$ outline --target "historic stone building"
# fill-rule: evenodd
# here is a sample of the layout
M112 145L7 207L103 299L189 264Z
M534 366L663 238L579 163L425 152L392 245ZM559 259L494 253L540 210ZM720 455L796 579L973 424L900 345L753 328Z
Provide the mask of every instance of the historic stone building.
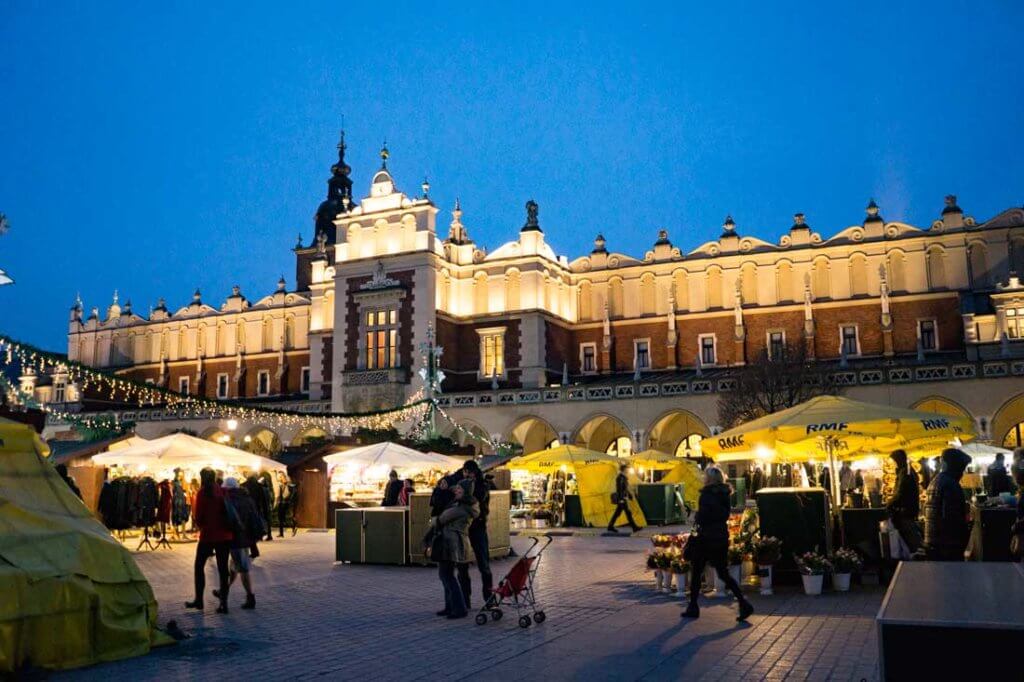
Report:
M205 304L197 291L189 304L172 312L162 301L144 318L115 299L102 317L96 308L85 318L80 301L70 310L68 357L173 390L219 398L273 402L312 411L359 411L401 404L423 388L424 346L433 334L443 350L443 409L473 431L516 441L529 451L559 440L605 450L653 447L681 452L715 429L717 397L731 388L727 369L792 345L835 370L833 377L856 399L971 414L985 438L1010 445L1021 444L1024 409L1024 291L1024 210L1014 207L981 223L963 213L952 195L933 224L921 228L886 219L871 201L861 222L823 237L799 212L775 244L748 236L728 217L719 238L684 252L662 229L647 252L633 256L615 252L599 234L588 254L574 258L557 255L545 240L537 204L529 200L518 237L489 252L475 243L457 202L444 235L426 182L415 197L400 191L388 166L387 148L366 196L356 199L342 139L325 200L317 210L313 242L296 246L296 289L289 292L283 279L272 293L251 303L236 286L219 307ZM154 411L141 414L139 431L152 436L179 425L175 415ZM290 443L304 434L273 433L266 440ZM265 425L245 425L265 436ZM74 386L60 394L70 402ZM210 423L197 431L224 428Z

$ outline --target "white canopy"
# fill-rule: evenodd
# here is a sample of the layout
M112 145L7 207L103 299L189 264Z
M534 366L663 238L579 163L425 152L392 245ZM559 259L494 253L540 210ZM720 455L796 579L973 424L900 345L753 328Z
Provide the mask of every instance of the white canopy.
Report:
M461 459L435 453L424 453L390 441L359 447L325 456L324 461L330 470L340 466L344 468L351 477L358 478L368 476L384 478L392 469L405 476L430 470L453 471L462 468L464 463Z
M129 446L93 456L92 460L94 464L105 466L131 466L144 467L150 471L178 467L210 467L214 469L232 467L254 471L275 471L286 472L287 468L279 462L235 448L182 433L178 433L151 440L142 440Z

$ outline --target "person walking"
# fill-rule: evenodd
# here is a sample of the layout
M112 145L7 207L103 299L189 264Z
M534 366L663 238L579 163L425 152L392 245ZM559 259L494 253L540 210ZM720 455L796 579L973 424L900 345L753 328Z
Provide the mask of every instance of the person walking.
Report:
M1011 493L1015 492L1015 486L1005 466L1005 457L1003 453L997 453L992 464L987 468L987 491L989 496L995 497L1005 492Z
M444 511L431 522L431 529L425 543L429 548L431 558L437 562L439 577L444 590L445 608L436 614L451 619L465 618L468 614L468 609L461 586L455 576L456 566L467 566L469 548L468 529L473 519L479 516L479 505L473 495L473 481L464 478L457 484L451 487L452 501Z
M628 504L629 500L633 497L629 489L629 481L626 473L628 465L622 463L615 481L615 495L614 499L616 507L607 527L607 532L618 533L618 531L615 527L615 523L621 513L625 513L627 521L634 532L641 530L642 528L636 524Z
M272 527L272 519L271 510L272 504L266 488L260 481L256 474L250 474L241 486L247 493L254 505L261 522L260 532L252 537L254 548L257 541L263 539L267 534L268 528ZM258 557L258 550L253 554L253 558Z
M686 555L691 564L690 583L689 587L690 595L688 606L681 616L687 618L699 618L700 614L698 599L706 565L711 565L728 590L737 598L739 610L737 621L745 621L754 611L753 607L743 594L738 583L728 572L728 553L729 539L727 523L731 510L730 502L731 488L725 483L722 471L717 467L711 466L704 471L704 484L700 493L694 528L686 547Z
M203 610L203 596L205 588L205 566L210 556L215 556L220 583L218 613L228 613L227 600L229 584L228 558L233 537L228 522L223 490L216 483L216 473L207 467L200 472L200 489L196 495L193 513L194 522L200 533L197 545L194 566L194 580L195 596L194 600L186 603L186 608Z
M255 551L256 541L262 532L262 522L255 503L246 489L240 487L237 479L228 477L224 482L225 504L229 523L232 527L233 537L230 546L229 579L229 589L239 575L247 597L242 607L244 609L255 609L256 601L251 582L250 573L251 564L250 553ZM214 597L220 598L220 590L213 590ZM259 556L257 551L253 556Z
M891 497L887 500L885 506L896 529L912 554L920 549L922 542L921 532L918 519L920 512L920 491L916 472L909 466L906 452L900 448L890 453L890 459L895 463L896 475Z
M295 518L295 512L297 501L297 486L285 474L278 472L280 490L278 500L278 506L279 538L284 538L284 531L289 515L289 511L291 514L291 521L292 535L295 536L297 532L297 524Z
M491 487L485 479L477 461L469 460L465 464L463 470L464 478L473 481L473 494L479 506L480 513L471 523L468 530L468 536L475 558L477 567L480 573L482 586L482 597L485 604L489 600L493 587L493 576L490 568L489 545L489 538L487 528Z
M391 470L389 474L389 479L386 485L382 506L386 507L398 505L398 499L404 484L399 478L397 471Z
M969 539L969 531L966 500L960 481L971 458L965 453L953 447L942 451L941 458L943 465L942 470L934 477L929 487L926 505L924 547L927 559L937 561L963 561L965 549Z

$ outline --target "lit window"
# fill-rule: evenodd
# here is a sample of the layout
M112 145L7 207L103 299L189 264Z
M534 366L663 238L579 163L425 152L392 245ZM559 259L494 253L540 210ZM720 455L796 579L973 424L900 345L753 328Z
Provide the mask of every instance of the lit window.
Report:
M650 362L650 344L648 340L639 340L635 342L635 354L634 363L635 369L649 369L651 365Z
M184 377L179 377L178 392L182 394L188 394L190 387L190 378L186 376L182 376Z
M365 369L384 369L398 366L397 337L397 312L394 308L387 310L375 310L366 312L365 350Z
M53 402L58 403L64 403L66 399L66 386L63 381L59 381L54 384Z
M504 328L484 329L478 330L480 337L480 375L483 377L504 376L505 370L505 363Z
M270 374L269 370L260 370L257 375L257 396L267 396L270 392Z
M307 394L310 392L310 367L304 367L301 369L300 382L300 392Z
M1007 336L1012 339L1017 339L1024 338L1024 308L1006 308L1005 313L1007 332Z
M778 359L783 356L785 348L785 333L782 331L773 331L768 333L768 350L769 358L774 359Z
M936 324L934 320L920 320L918 323L918 336L922 350L937 350Z
M217 374L217 399L227 399L229 396L229 375L225 373Z
M700 434L694 433L683 438L677 446L675 453L675 457L688 457L693 458L701 456L701 443L703 436Z
M597 371L596 350L596 344L592 343L581 344L581 351L580 355L581 359L581 368L583 373L592 373Z
M840 330L841 336L841 352L848 356L859 355L858 329L856 325L843 325Z
M716 349L716 337L712 334L699 335L699 344L700 362L704 366L717 364Z

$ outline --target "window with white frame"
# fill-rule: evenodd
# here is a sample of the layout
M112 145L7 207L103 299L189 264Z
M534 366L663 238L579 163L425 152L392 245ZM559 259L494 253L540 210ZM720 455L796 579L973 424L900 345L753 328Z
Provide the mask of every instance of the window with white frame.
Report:
M701 334L698 338L698 349L701 365L705 366L717 364L716 337L714 334Z
M776 330L767 332L767 349L769 358L775 360L782 358L785 352L785 331Z
M376 309L365 311L365 369L386 369L398 366L397 338L398 325L396 309Z
M1004 309L1005 315L1007 336L1011 339L1019 339L1024 338L1024 307L1018 307L1016 308L1008 307Z
M580 346L580 365L582 373L593 373L597 371L596 343L582 343Z
M634 369L650 369L651 365L650 350L650 339L638 339L634 341Z
M226 373L219 373L217 376L217 399L225 399L229 398L229 375Z
M188 394L190 389L190 377L186 376L181 376L183 377L179 377L178 388L178 392L182 394Z
M504 339L505 327L500 328L477 329L480 342L480 365L479 372L481 377L505 376L505 348Z
M270 374L269 370L259 370L257 377L257 396L266 396L270 394Z
M300 392L306 394L310 393L310 367L302 367L300 377Z
M58 403L64 403L66 400L66 384L62 379L54 382L53 397L53 402Z
M922 350L929 351L933 351L938 349L937 327L935 319L923 319L918 321L918 339Z
M840 342L841 354L848 356L860 355L858 325L840 325Z

